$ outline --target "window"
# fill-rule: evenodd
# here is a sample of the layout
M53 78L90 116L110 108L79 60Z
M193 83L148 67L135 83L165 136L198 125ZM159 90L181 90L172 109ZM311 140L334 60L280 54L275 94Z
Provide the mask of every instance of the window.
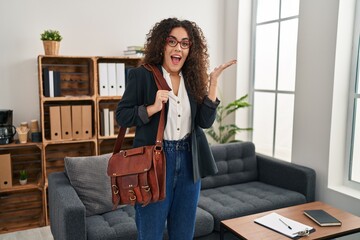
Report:
M327 181L329 189L350 196L355 199L360 199L360 185L355 176L360 173L358 168L353 164L356 158L356 142L358 141L355 132L359 132L359 122L355 123L359 117L359 112L354 105L358 100L358 89L356 92L356 82L359 83L357 70L359 65L358 61L359 57L360 15L360 4L359 0L339 1L338 21L337 25L336 50L334 70L334 78L331 121L328 176Z
M360 124L360 91L359 86L360 82L359 78L360 78L360 29L360 6L359 8L360 1L358 0L357 3L354 33L354 40L353 47L354 51L353 58L353 62L354 62L351 76L349 91L349 114L350 124L348 138L350 139L349 160L349 180L355 182L360 183Z
M296 66L296 58L299 4L299 0L256 0L254 6L254 32L253 75L253 131L252 140L255 144L258 152L288 161L290 161L291 157L293 122Z

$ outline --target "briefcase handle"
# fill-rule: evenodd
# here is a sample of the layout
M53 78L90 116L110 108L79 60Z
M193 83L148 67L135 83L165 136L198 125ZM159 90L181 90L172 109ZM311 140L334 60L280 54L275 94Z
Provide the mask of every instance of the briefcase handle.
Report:
M144 67L151 72L152 72L157 86L159 90L167 90L171 91L171 90L159 69L155 66L150 64L143 64L143 68ZM164 132L165 118L165 103L163 103L163 106L161 111L160 116L159 124L156 138L156 142L155 144L157 149L161 149L162 147L163 136ZM113 154L120 152L127 128L126 127L122 127L120 126L119 132L117 137L113 151Z

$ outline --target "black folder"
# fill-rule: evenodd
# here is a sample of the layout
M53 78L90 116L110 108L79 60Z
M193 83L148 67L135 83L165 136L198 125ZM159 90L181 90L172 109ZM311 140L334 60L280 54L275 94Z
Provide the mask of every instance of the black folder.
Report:
M305 215L321 226L340 226L342 225L341 221L340 221L325 211L320 209L316 209L314 210L305 210L304 213Z

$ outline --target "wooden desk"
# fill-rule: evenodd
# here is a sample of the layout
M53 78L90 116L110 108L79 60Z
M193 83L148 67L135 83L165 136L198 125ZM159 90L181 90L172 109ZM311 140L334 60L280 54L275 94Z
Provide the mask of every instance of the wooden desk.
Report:
M220 239L223 240L225 230L229 231L240 239L253 240L288 240L289 238L274 231L255 223L254 220L255 219L270 213L275 212L283 216L313 227L317 230L308 236L301 238L305 240L316 239L328 239L348 235L353 233L360 232L360 218L349 213L333 207L321 202L313 202L305 204L269 211L237 218L221 221L220 228ZM342 222L342 226L321 227L303 214L303 211L311 209L322 209L324 210L338 219Z

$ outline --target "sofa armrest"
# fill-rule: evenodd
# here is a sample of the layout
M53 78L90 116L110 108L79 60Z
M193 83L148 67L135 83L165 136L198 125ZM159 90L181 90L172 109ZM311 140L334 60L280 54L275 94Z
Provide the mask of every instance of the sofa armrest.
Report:
M259 181L276 186L290 190L298 192L302 194L306 197L307 202L311 202L315 200L315 189L316 173L313 169L295 164L279 160L271 157L256 153L257 160L258 172Z
M50 224L51 230L55 240L72 240L70 239L85 240L86 238L86 212L85 207L79 198L75 190L71 185L67 177L64 172L56 172L58 173L53 173L48 176L48 182L49 210Z

